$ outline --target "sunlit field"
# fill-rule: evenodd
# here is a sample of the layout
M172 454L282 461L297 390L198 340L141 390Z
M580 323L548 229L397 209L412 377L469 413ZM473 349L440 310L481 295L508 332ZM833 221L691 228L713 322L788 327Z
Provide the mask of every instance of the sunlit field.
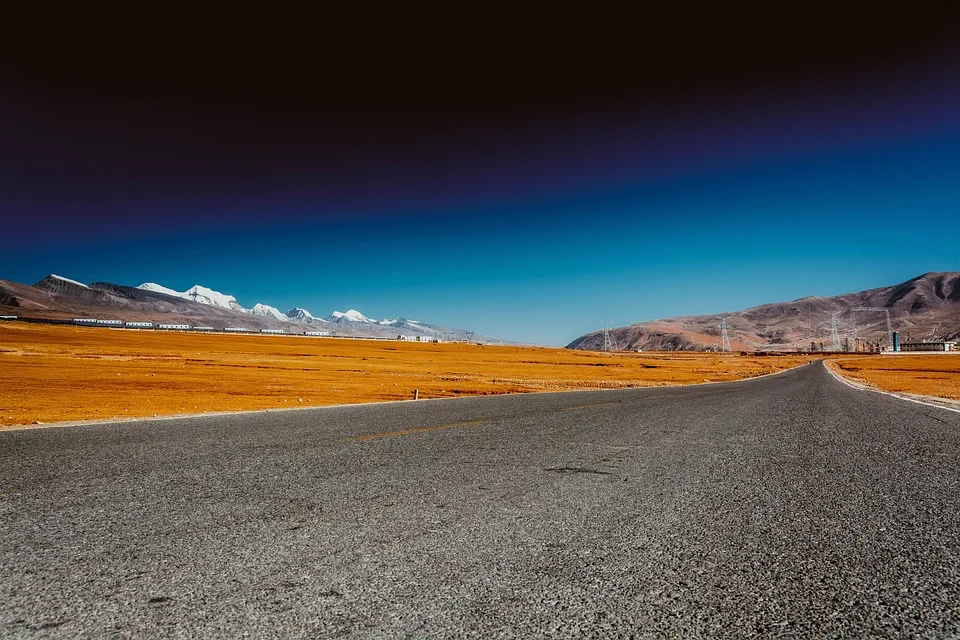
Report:
M935 396L949 399L960 400L960 353L929 353L925 354L907 354L864 357L843 357L832 361L833 369L848 378L888 391Z
M0 423L4 426L65 421L293 407L412 399L417 392L421 399L463 396L565 390L607 389L727 381L771 373L808 361L808 356L749 356L685 353L598 353L549 348L495 346L460 343L438 344L254 335L195 334L7 323L0 325Z

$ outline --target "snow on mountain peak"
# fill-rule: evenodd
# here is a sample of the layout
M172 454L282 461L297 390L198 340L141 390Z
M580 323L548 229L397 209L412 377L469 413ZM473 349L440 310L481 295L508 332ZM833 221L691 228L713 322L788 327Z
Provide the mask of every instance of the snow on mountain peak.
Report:
M257 303L248 311L253 315L269 317L281 320L287 320L288 318L276 308L261 303Z
M330 315L331 320L336 321L343 322L343 321L364 323L371 324L378 324L377 322L365 316L357 310L351 309L346 312L335 311Z
M51 273L49 277L62 281L79 286L85 288L89 289L88 286L80 282Z
M304 322L312 322L316 321L323 322L327 322L326 320L314 317L310 312L305 309L298 307L296 307L286 312L286 316L287 318Z
M291 320L306 323L354 323L398 327L410 325L415 329L425 330L417 321L406 320L402 318L386 319L379 321L370 318L352 308L345 312L335 311L326 319L313 316L308 310L296 306L285 313L274 307L259 302L250 309L245 309L239 304L234 296L222 293L201 285L195 285L183 293L158 284L149 282L138 285L138 289L160 293L212 306L244 312L257 316L280 320ZM58 276L52 276L82 286L86 286Z
M184 297L200 303L236 310L242 310L242 308L236 300L234 296L225 294L200 285L195 285L183 293Z
M160 293L177 297L184 297L183 293L174 290L155 283L144 283L136 287L138 289Z
M143 283L136 288L161 293L189 300L203 304L240 311L246 311L236 300L234 296L225 294L200 285L195 285L184 292L179 292L155 283Z

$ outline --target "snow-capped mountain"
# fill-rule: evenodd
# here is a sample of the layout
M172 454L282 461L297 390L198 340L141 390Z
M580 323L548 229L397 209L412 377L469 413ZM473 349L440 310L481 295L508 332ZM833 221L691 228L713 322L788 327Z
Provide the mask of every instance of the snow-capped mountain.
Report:
M346 312L335 311L328 317L328 321L341 324L350 322L366 324L380 324L376 321L367 317L357 310L351 309Z
M145 283L136 287L139 289L161 293L189 300L203 304L240 311L246 310L239 304L234 296L225 294L200 285L195 285L184 292L179 292L155 283Z
M234 296L199 285L180 291L155 283L145 283L135 287L107 282L92 282L88 284L51 274L31 286L0 280L0 313L38 319L104 318L113 320L158 323L165 322L222 329L240 327L251 331L278 330L291 335L308 333L318 327L332 337L432 340L449 341L453 340L500 341L465 329L455 329L399 317L376 321L353 308L345 312L335 311L326 319L317 317L302 307L295 307L284 313L277 308L260 302L248 309L240 305Z
M310 312L305 309L298 307L296 307L286 312L286 318L294 321L306 323L321 322L327 322L327 320L313 316Z
M286 316L276 308L271 306L260 303L256 303L249 311L250 314L254 315L274 318L280 320L288 320L287 316Z
M380 325L401 328L406 327L425 330L429 330L430 326L415 320L410 320L403 318L396 318L392 320L386 319L379 322Z

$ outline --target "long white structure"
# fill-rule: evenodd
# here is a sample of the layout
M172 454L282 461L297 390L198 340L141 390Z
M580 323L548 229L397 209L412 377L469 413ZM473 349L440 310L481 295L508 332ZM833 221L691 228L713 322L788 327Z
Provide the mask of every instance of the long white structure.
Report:
M303 333L305 334L303 335L314 336L327 336L327 337L331 335L329 331L308 331Z
M262 329L261 328L260 333L273 334L283 334L287 333L283 330L277 329Z
M141 328L146 328L153 327L153 322L147 322L129 321L124 324L128 327Z
M247 332L251 330L245 328L231 327L226 327L223 331L230 332Z
M97 323L97 319L87 318L76 318L72 320L72 321L76 323L84 323L95 324Z
M187 330L191 329L191 325L181 324L161 324L157 327L161 329L174 330Z
M97 319L96 322L98 324L115 326L124 324L122 320L110 319Z

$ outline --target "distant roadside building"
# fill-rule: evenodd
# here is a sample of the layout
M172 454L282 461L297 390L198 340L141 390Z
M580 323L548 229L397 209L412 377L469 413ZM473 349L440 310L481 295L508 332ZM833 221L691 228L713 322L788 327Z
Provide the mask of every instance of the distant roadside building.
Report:
M957 351L957 342L938 340L925 340L917 342L904 342L900 344L900 351L907 352L946 352Z

